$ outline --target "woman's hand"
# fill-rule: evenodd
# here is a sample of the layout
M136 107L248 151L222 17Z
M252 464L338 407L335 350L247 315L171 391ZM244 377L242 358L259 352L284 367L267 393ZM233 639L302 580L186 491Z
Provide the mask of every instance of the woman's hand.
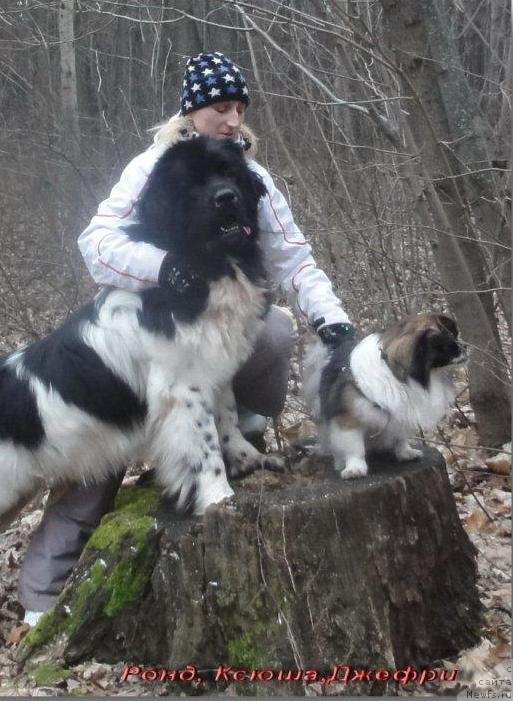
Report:
M323 344L331 348L334 348L338 346L345 340L350 340L354 338L356 331L355 327L349 323L339 323L321 326L317 323L314 326Z

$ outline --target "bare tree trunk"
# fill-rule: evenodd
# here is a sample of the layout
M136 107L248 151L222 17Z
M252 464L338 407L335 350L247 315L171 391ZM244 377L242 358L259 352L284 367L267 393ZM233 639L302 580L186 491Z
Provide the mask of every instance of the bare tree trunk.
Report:
M438 235L434 251L442 282L448 293L448 302L458 321L463 336L472 346L470 369L470 393L481 441L484 445L499 446L509 439L511 419L506 363L498 341L497 324L493 311L493 295L485 290L491 287L484 270L483 254L475 231L476 221L487 228L487 237L495 233L488 229L490 205L487 201L489 190L482 175L474 171L487 166L485 138L481 121L462 71L458 71L457 56L447 45L451 42L450 26L441 27L442 12L447 12L445 0L422 3L410 3L405 0L380 0L384 10L385 34L388 45L393 47L401 73L402 84L407 95L413 99L408 104L408 123L412 136L412 146L421 155L420 173L425 183L424 192Z
M61 145L63 160L61 178L62 187L61 210L62 215L61 220L65 228L74 228L73 222L79 190L79 181L78 174L80 154L80 137L75 49L74 24L75 12L75 0L61 0L59 5L58 22L60 49L60 104L62 112L61 119L61 128L62 138Z
M59 11L59 39L61 43L60 50L61 84L61 104L63 112L63 119L72 135L78 139L79 132L78 119L78 108L77 85L74 38L74 22L75 0L61 0Z
M448 189L455 196L459 197L462 222L468 233L469 240L462 243L478 291L500 286L503 281L511 290L511 267L502 268L502 277L486 262L484 254L486 250L488 261L499 259L499 264L509 258L508 251L503 248L492 246L491 250L474 242L482 240L495 242L505 219L500 202L496 195L506 184L507 175L503 172L494 170L495 156L494 140L496 135L479 107L477 96L466 79L454 30L454 7L448 0L442 0L424 5L424 20L432 58L439 59L440 65L436 75L442 111L441 118L447 120L449 142L439 142L447 154L455 173L469 173L464 177L453 180ZM495 331L494 301L492 292L483 292L480 297ZM443 124L437 124L436 110L430 110L438 135L443 137ZM497 60L492 51L486 52L494 64Z

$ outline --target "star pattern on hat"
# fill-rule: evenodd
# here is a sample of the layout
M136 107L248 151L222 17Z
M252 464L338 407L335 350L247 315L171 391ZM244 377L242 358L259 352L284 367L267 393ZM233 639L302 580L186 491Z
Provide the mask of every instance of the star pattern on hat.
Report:
M181 94L181 113L185 114L197 108L226 100L239 100L248 105L249 99L246 83L240 69L228 58L218 51L213 53L201 53L189 59L187 63Z

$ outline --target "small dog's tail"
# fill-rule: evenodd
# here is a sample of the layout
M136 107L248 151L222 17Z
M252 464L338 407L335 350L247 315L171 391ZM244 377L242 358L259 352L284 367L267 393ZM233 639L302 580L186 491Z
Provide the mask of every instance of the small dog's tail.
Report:
M322 372L329 359L327 347L321 341L318 337L312 335L306 342L303 363L303 392L306 405L308 410L312 417L316 422L320 422L320 397L319 392Z

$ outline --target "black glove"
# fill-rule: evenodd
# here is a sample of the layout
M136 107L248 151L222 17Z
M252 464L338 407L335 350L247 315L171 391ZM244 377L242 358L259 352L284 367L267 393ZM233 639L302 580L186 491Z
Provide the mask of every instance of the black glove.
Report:
M173 291L180 295L190 292L197 284L201 279L187 262L168 252L164 258L159 271L158 282L159 286Z
M349 323L339 323L322 326L322 328L317 328L324 323L324 318L314 322L314 327L323 344L331 348L334 348L338 346L345 340L351 340L354 338L356 331L354 326Z

